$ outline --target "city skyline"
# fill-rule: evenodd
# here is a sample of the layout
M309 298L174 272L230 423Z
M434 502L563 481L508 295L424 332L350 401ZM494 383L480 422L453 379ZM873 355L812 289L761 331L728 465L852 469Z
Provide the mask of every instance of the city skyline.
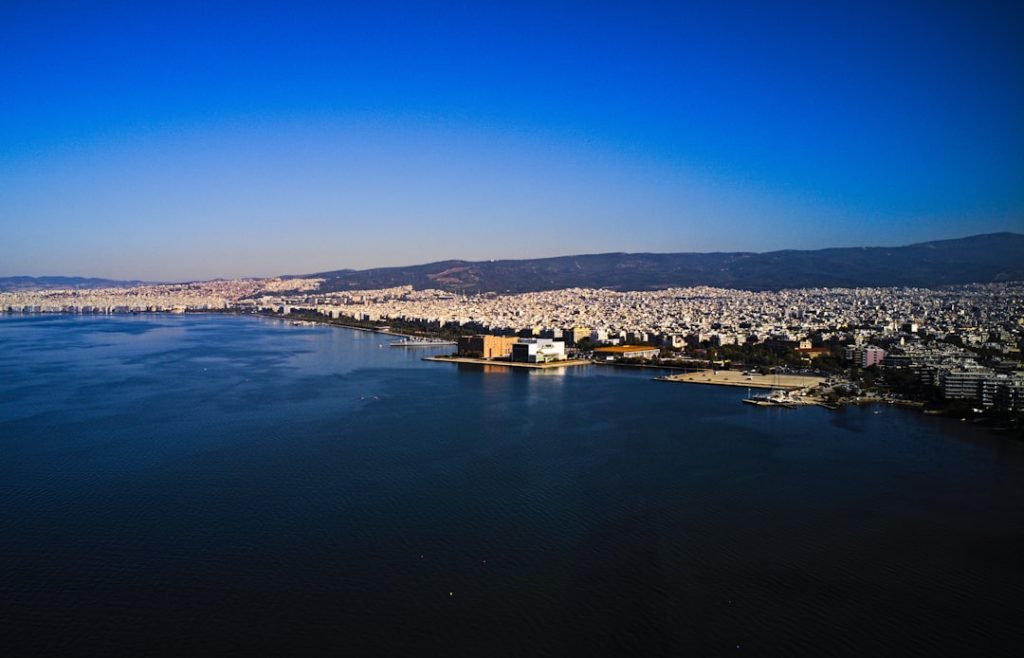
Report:
M437 261L536 258L580 253L750 251L906 244L1024 228L1024 48L1018 38L1023 12L1016 6L917 8L890 5L813 7L793 3L768 10L734 7L545 8L519 5L513 10L435 6L313 9L144 8L5 6L0 12L3 95L0 113L0 236L6 248L0 275L61 275L172 281L385 267Z

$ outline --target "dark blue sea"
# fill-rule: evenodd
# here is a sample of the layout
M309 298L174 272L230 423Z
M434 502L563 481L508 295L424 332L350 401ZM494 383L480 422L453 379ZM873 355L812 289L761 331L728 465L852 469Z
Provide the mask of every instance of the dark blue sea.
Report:
M524 371L424 362L427 351L387 347L387 335L245 317L201 316L9 316L0 318L0 640L2 655L656 656L668 655L847 656L1021 655L1024 631L1024 444L984 429L890 407L775 410L740 404L746 390L653 382L654 371L591 366L563 371Z

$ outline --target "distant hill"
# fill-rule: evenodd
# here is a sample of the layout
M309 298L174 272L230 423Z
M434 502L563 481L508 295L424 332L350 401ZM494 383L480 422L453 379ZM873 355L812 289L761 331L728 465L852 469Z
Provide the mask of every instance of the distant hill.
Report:
M59 288L64 289L80 289L127 287L144 284L140 281L122 281L97 278L54 276L31 277L27 276L16 276L12 277L0 277L0 292L7 291L53 289Z
M325 278L324 290L332 291L383 288L402 285L462 292L526 292L576 287L646 290L680 286L705 285L752 290L813 287L902 286L927 287L955 284L1014 281L1024 280L1024 234L997 233L893 247L834 248L817 250L789 250L759 253L615 253L520 260L472 261L452 260L414 266L332 271L306 275Z

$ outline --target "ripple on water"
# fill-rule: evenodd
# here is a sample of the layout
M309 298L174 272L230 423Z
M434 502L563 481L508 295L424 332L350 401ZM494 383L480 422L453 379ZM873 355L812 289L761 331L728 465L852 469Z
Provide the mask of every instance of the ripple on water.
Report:
M462 369L423 361L403 350L379 349L376 336L326 327L297 327L243 317L185 317L0 322L0 589L7 604L0 631L16 640L13 653L211 652L290 653L327 648L355 654L590 655L736 654L736 646L759 655L998 655L1024 639L1015 613L1024 597L1024 572L1017 554L1024 538L1024 450L978 431L893 409L769 413L740 404L733 389L658 385L642 371L576 369L553 376Z

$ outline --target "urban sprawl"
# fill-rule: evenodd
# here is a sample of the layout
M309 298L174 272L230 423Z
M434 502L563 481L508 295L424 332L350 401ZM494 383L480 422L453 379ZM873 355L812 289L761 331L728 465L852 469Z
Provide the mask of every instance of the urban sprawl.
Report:
M462 336L461 349L477 346L474 356L510 358L514 341L501 341L501 354L481 354L479 335L512 336L539 347L519 350L535 359L575 356L660 365L701 363L724 368L730 366L829 375L839 397L922 401L969 414L1019 414L1024 408L1024 366L1020 360L1024 337L1024 283L977 284L933 289L887 288L821 288L760 292L701 287L629 292L593 289L570 289L520 294L463 294L406 286L376 290L322 292L319 279L280 279L276 278L147 285L121 288L16 291L0 293L0 310L9 313L65 313L86 314L220 312L259 313L455 339Z

